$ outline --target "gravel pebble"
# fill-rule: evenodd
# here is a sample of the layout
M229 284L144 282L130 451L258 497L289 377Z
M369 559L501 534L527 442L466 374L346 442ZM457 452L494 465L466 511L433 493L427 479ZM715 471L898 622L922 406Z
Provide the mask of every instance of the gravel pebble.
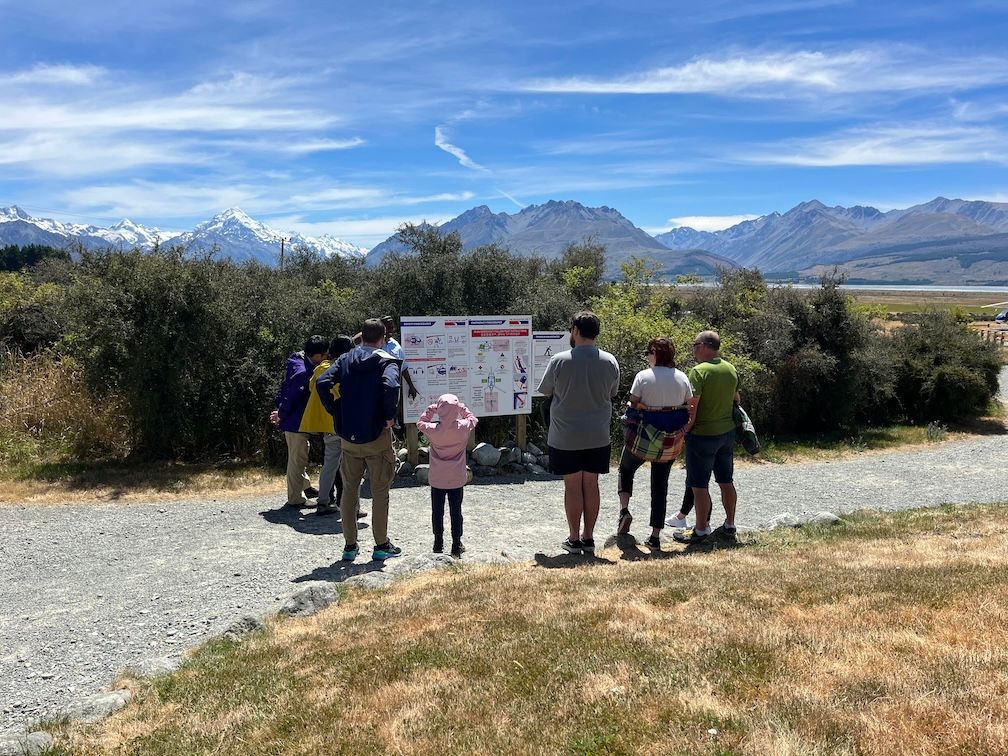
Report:
M176 660L181 650L222 634L238 617L263 616L277 609L278 596L288 598L310 581L346 582L370 588L385 585L398 574L454 564L448 555L431 555L429 488L401 484L392 491L390 535L406 556L383 564L369 561L372 546L368 518L360 520L362 554L352 566L339 561L343 544L339 520L283 507L282 496L236 499L223 504L216 500L45 505L0 505L0 730L9 732L67 708L84 695L106 688L122 670L165 656ZM741 464L736 467L740 531L867 508L886 511L951 503L1008 502L1008 480L1003 471L1003 437L988 436L900 451L864 454L840 461L794 464ZM560 481L552 476L539 475L528 478L500 476L468 486L464 496L466 561L494 562L532 559L536 553L557 554L566 535ZM604 542L614 527L618 510L615 471L601 478L603 503L598 536ZM647 471L643 471L632 506L640 534L647 521ZM670 487L670 510L674 509L684 474L677 466ZM1002 371L1002 398L1008 400L1008 372Z

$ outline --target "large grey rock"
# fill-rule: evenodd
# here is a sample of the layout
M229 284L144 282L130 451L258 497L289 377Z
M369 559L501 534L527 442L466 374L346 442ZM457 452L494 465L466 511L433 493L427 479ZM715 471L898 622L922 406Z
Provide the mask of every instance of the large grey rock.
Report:
M291 596L284 604L278 612L283 615L302 617L310 616L339 601L340 593L333 583L317 583L302 589Z
M418 464L414 471L416 481L422 485L429 485L429 471L430 467L429 464Z
M402 461L399 466L396 473L400 477L408 477L414 474L415 470L411 464L406 461Z
M520 463L515 463L509 462L499 468L501 472L511 475L518 475L523 474L526 470L524 466Z
M528 452L522 453L521 462L526 465L535 464L538 464L537 456Z
M467 466L466 470L467 474L467 478L466 480L467 484L472 482L474 476L473 474L473 470L469 467Z
M63 713L67 718L88 723L95 723L109 716L125 707L132 699L132 693L127 689L120 689L90 696L81 700L67 708Z
M239 641L247 635L263 627L263 623L260 618L252 615L245 615L236 620L229 625L222 634L222 637L229 640Z
M477 445L472 454L475 461L479 466L490 467L496 466L500 462L501 456L501 451L497 448L485 442Z
M498 469L494 466L476 465L473 469L474 476L479 477L491 477L497 475Z
M498 462L498 466L503 466L509 464L521 463L522 451L516 447L502 447L499 449L500 453L500 458Z
M768 523L768 529L791 527L799 527L803 524L803 520L794 514L788 513L782 513L773 517Z
M0 756L38 756L53 746L53 738L48 732L42 731L27 733L18 733L0 734Z
M549 467L549 454L540 454L537 458L537 463L541 466L547 468Z
M167 675L172 673L178 670L182 663L182 659L180 656L168 655L146 659L130 666L129 671L137 677L141 678L150 679Z
M408 449L404 447L404 448L399 449L396 455L398 462L402 463L408 461Z
M537 457L545 453L544 451L534 444L529 442L526 447L526 452L533 455Z
M422 446L418 448L418 463L429 463L430 453L429 447Z
M527 470L531 473L537 475L546 475L550 474L548 470L544 467L540 465L528 465Z

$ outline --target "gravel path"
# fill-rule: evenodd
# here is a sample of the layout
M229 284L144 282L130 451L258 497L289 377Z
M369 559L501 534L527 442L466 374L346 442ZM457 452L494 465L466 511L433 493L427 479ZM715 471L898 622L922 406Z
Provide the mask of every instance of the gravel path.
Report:
M275 610L304 580L340 580L349 574L338 560L343 541L338 521L280 508L281 497L32 507L0 506L0 732L60 708L107 685L123 667L154 657L177 653L221 632L236 617ZM894 510L927 505L1008 501L1008 477L1004 463L1005 436L990 436L889 453L872 453L837 462L738 466L739 526L760 527L781 513L831 511L841 513L863 508ZM495 483L468 486L465 497L467 562L507 555L525 561L538 553L557 554L566 532L562 510L562 485L556 480L523 481L498 478ZM429 488L405 487L393 490L390 534L406 553L430 553ZM616 474L602 477L603 507L599 536L610 535L616 514ZM647 516L647 472L640 472L633 508L638 519L633 532L644 535ZM366 525L360 539L364 551L356 571L378 567L364 564L372 542ZM684 472L674 470L670 498L674 500ZM1008 368L1002 374L1002 398L1008 402Z

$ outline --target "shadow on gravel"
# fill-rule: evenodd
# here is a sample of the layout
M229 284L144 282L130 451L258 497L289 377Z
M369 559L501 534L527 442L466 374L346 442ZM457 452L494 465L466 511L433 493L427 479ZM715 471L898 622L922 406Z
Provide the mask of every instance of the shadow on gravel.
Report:
M335 514L321 517L315 514L313 509L307 509L299 510L292 507L281 506L275 509L260 511L260 516L269 523L288 526L300 533L311 535L332 535L343 533L341 520ZM366 519L359 519L358 524L358 531L366 531L369 527Z
M383 571L385 562L375 560L364 562L343 562L338 560L330 565L317 567L308 574L293 579L292 582L297 583L316 581L342 582L351 577Z
M581 556L564 553L554 556L538 553L534 558L537 565L546 568L573 568L586 565L615 565L620 561L664 560L687 556L698 553L708 553L719 550L736 549L745 546L745 542L709 541L704 543L684 545L675 542L662 544L662 550L650 549L639 542L633 535L612 535L605 540L603 550L617 548L620 553L619 560L612 560L601 557L598 553Z
M582 555L576 555L565 553L557 555L549 555L542 553L536 553L533 558L537 566L552 569L568 569L586 566L614 566L616 562L601 557L596 554Z

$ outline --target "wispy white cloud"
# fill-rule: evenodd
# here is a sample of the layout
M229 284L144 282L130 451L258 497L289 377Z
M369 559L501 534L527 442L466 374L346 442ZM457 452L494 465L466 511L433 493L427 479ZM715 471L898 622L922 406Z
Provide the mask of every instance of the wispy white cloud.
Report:
M901 50L897 52L866 48L839 53L815 51L768 53L755 52L715 57L698 57L684 63L610 78L575 76L532 80L520 85L519 89L538 92L608 94L712 94L767 97L788 97L799 91L844 93L961 90L1008 82L1008 58L985 57L963 58L936 57L926 51Z
M372 247L393 235L402 224L407 223L418 224L426 222L437 226L454 216L392 215L365 219L345 218L323 221L306 221L300 215L270 217L268 224L279 229L296 231L307 236L318 236L329 234L368 247Z
M98 66L90 65L50 64L39 63L31 68L0 75L0 87L27 85L33 86L54 84L62 85L87 86L93 84L105 74L105 69Z
M509 200L519 208L523 209L528 205L525 203L523 203L510 194L498 188L497 191L500 195Z
M688 227L698 231L707 231L711 232L726 229L745 221L757 219L760 215L748 214L731 215L682 216L669 219L666 226L646 229L650 234L663 233L679 227Z
M293 142L281 147L281 151L296 154L305 154L330 151L337 151L351 149L362 146L367 142L358 136L353 138L339 140L329 139L313 140L301 142Z
M945 126L940 124L910 126L882 126L874 128L855 128L823 137L788 141L736 156L739 162L778 165L821 167L944 164L963 163L1008 163L1008 135L996 129Z
M488 169L472 160L463 149L449 142L446 128L442 126L436 126L434 140L436 146L442 150L455 157L461 166L480 172L488 172Z

